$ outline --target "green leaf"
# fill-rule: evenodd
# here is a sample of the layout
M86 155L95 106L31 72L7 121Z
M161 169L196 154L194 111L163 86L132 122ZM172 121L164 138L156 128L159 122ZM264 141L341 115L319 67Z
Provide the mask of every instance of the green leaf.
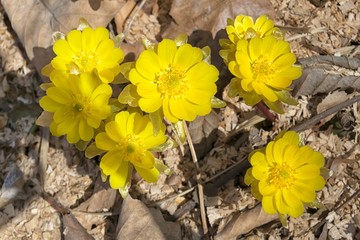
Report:
M138 107L138 102L140 98L136 90L136 86L132 84L130 84L126 86L119 95L118 97L118 101L123 104L127 104L132 107Z
M184 144L186 140L186 136L184 123L183 121L179 121L174 124L172 124L173 128L173 129L175 133L178 137L180 141L180 142Z
M209 46L206 46L201 49L203 56L203 61L209 64L211 64L211 50Z
M154 136L157 136L159 132L160 132L163 125L163 115L160 109L154 112L149 114L150 119L153 125L153 132Z
M96 156L100 155L106 151L97 148L95 142L92 143L86 148L85 152L85 156L90 159Z
M187 43L188 39L188 38L187 34L181 34L177 36L174 40L176 44L178 47Z
M142 43L145 49L148 50L154 50L154 48L155 44L148 39L146 38L142 38Z
M226 102L222 101L221 99L217 98L214 96L212 96L211 100L211 104L212 108L222 108L226 106Z
M53 42L58 41L56 40L64 39L65 41L66 36L65 34L59 31L57 31L53 33L52 36Z
M120 73L117 75L112 83L113 84L120 84L129 82L129 73L131 70L131 69L135 68L135 62L125 62L120 65Z

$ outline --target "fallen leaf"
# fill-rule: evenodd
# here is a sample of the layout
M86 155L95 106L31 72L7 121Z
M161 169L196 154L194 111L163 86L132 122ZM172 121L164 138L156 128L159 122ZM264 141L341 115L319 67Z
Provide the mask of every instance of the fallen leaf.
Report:
M12 202L14 200L19 197L19 196L23 191L24 181L23 174L19 168L14 164L10 167L9 171L6 175L0 193L0 209L4 207L8 204Z
M193 142L198 158L202 158L204 156L212 149L213 145L217 138L217 131L219 124L219 117L215 111L212 111L211 113L205 116L201 116L197 117L194 121L190 122L189 126L189 130L191 138Z
M59 202L56 199L45 192L41 192L43 193L41 195L44 200L48 202L52 208L61 215L62 224L63 228L63 232L62 233L64 237L64 240L92 240L94 239L79 222L75 216L71 213L69 209L68 209Z
M301 59L299 61L303 67L303 73L301 77L293 83L292 87L293 89L292 93L294 96L305 95L314 95L318 93L328 93L337 89L344 90L348 88L352 88L359 91L360 89L360 75L357 70L360 66L360 59L344 57L326 56L318 56Z
M91 197L84 202L79 205L75 210L78 211L85 211L93 213L98 212L103 212L105 208L106 209L108 210L113 207L114 204L116 199L116 193L118 192L108 186L108 182L103 183L100 176L99 176L95 183L95 186L92 194Z
M106 26L117 13L125 3L125 0L86 0L68 1L46 0L32 0L24 1L2 0L2 4L18 37L22 43L30 60L32 60L39 73L43 66L49 63L52 57L52 49L48 47L52 44L52 33L56 31L68 32L70 30L76 28L79 24L79 19L84 18L89 22L92 27L102 26Z
M92 240L94 239L79 222L71 213L70 214L66 214L62 217L62 221L64 226L64 233L63 231L64 236L64 240Z
M117 240L147 239L151 239L164 240L169 239L174 240L181 239L181 232L179 223L165 221L160 211L155 209L148 208L141 201L134 199L133 200L129 194L123 202L118 222L117 231Z
M272 20L275 16L275 11L270 1L264 0L225 0L227 1L219 0L174 0L172 3L170 13L174 21L167 28L163 33L163 37L173 38L183 33L190 35L194 30L210 31L214 37L220 29L225 29L227 18L234 18L240 14L249 15L255 18L263 14L267 14Z
M215 236L215 240L226 240L235 239L239 236L243 234L247 233L257 227L261 226L274 220L279 219L277 214L270 215L264 212L260 204L254 208L242 213L235 215L230 221L224 228L224 229Z
M349 99L350 97L346 92L342 91L334 91L327 96L318 104L317 108L317 112L318 114L323 112L330 108L335 106ZM328 122L335 114L332 114L323 119L322 118L322 123Z

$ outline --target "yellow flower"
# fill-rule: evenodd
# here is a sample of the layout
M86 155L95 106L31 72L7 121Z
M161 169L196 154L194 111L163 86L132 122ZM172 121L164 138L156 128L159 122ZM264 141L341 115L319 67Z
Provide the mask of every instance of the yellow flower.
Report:
M243 39L238 41L235 57L236 61L230 62L228 67L230 72L237 77L232 79L230 85L230 96L238 94L245 99L245 103L252 106L262 100L273 110L280 113L283 112L281 102L292 104L297 104L296 100L292 99L288 91L292 81L300 77L302 72L300 67L292 65L297 61L295 55L290 52L289 44L285 41L277 39L271 36L261 38L255 37L248 41Z
M155 148L164 143L166 139L164 132L166 126L162 125L162 131L156 136L153 135L153 126L148 115L143 117L138 113L131 113L124 111L119 113L115 116L115 120L110 122L105 125L105 131L98 134L95 138L96 147L107 152L101 159L100 167L104 175L109 176L110 186L114 189L120 189L121 192L126 192L130 184L130 180L134 166L140 176L149 182L156 182L163 167L160 161L156 159L149 149Z
M217 81L219 73L216 67L205 62L201 50L188 44L177 46L175 41L167 39L163 39L153 50L149 49L142 52L136 62L136 67L130 71L129 80L137 87L137 91L140 96L139 105L144 112L153 113L161 109L168 120L175 123L179 120L193 121L197 115L203 116L211 112L211 97L216 93L217 89L215 82Z
M255 37L263 38L263 37L272 35L278 39L283 39L283 34L278 28L274 27L274 22L265 15L260 16L254 23L253 19L250 16L240 15L235 18L235 20L229 19L227 21L226 31L229 39L220 39L220 45L224 49L220 50L220 55L224 60L227 65L231 61L235 61L235 55L236 45L239 40L243 39L248 40Z
M90 141L94 135L94 130L100 126L101 121L107 118L110 114L110 106L108 106L108 101L112 94L112 90L110 86L101 82L98 78L90 74L84 74L78 75L67 75L59 74L55 75L50 86L46 91L46 96L42 97L40 101L40 104L43 109L48 112L53 113L53 121L51 122L50 129L51 133L56 136L60 136L65 134L69 143L77 143L80 139L84 141Z
M313 203L316 199L316 191L320 190L325 186L325 181L320 172L324 165L324 158L322 154L307 146L299 146L300 142L298 134L292 130L280 135L274 140L270 142L265 148L254 151L250 156L249 160L252 166L247 172L245 176L245 184L250 185L254 197L261 201L264 211L270 214L278 213L281 215L288 215L292 217L300 217L304 211L304 203Z
M108 83L113 81L115 76L120 72L120 67L119 65L122 61L124 57L124 53L121 49L114 47L114 41L109 38L109 33L107 29L103 27L99 27L95 29L87 27L83 31L77 30L73 30L68 33L65 39L60 39L55 42L53 47L56 57L51 61L51 65L44 67L43 74L50 75L51 80L53 75L60 71L77 75L83 73L88 73L95 72L104 83Z

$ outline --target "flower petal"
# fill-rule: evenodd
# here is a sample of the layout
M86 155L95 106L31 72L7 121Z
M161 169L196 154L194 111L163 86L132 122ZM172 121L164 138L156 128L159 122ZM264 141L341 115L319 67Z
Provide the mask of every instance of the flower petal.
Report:
M117 143L110 138L105 132L100 132L102 133L97 134L95 138L96 147L102 150L109 151L115 149Z
M100 165L100 167L105 175L110 175L115 173L118 169L121 164L124 160L125 156L125 152L117 150L112 150L108 152L101 158Z

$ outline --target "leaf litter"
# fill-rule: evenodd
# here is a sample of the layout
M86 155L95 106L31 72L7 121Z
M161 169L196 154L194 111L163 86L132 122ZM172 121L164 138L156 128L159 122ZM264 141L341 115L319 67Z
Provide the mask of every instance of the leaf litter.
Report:
M130 192L132 197L140 200L127 199L123 202L117 193L101 182L96 159L89 160L62 138L49 137L49 146L45 153L46 167L41 171L38 163L42 142L41 135L34 125L38 113L25 109L33 109L42 93L38 88L40 81L32 67L40 69L44 63L33 59L36 47L46 49L51 43L51 33L55 30L68 30L77 25L79 16L85 17L94 26L108 24L114 34L118 30L127 28L132 20L124 46L135 53L142 47L136 42L144 36L154 40L160 37L171 37L184 32L191 34L199 30L206 31L197 34L196 44L211 43L216 46L214 38L226 19L240 13L257 16L264 12L273 17L277 25L289 27L286 37L292 38L291 47L304 67L304 80L297 91L299 106L286 106L286 114L279 116L272 126L262 120L255 120L254 116L262 117L260 113L244 104L238 99L225 99L229 104L216 113L216 118L200 119L194 122L194 131L208 138L214 130L215 136L203 145L203 156L200 160L201 177L205 185L205 205L211 235L219 239L226 233L226 239L311 239L327 237L331 239L360 239L359 187L360 171L359 163L360 105L356 102L338 112L332 118L320 119L323 123L307 125L302 132L304 141L316 150L324 154L333 173L324 189L318 193L318 198L324 205L323 209L309 211L300 218L289 220L287 229L276 220L262 227L255 224L258 216L256 202L243 182L246 165L242 163L253 149L265 145L279 130L295 126L341 102L357 95L359 78L359 38L360 6L358 1L327 1L321 6L316 6L306 0L293 0L249 1L196 1L196 6L192 1L174 0L149 1L142 9L136 1L69 1L61 7L53 7L56 1L39 1L35 8L18 5L11 1L1 1L11 25L5 24L4 17L5 11L1 9L0 53L3 73L0 77L0 149L1 183L5 190L14 165L21 171L23 193L9 202L1 211L1 236L7 239L31 238L36 239L60 239L70 232L60 227L76 219L75 231L82 231L85 237L97 239L109 239L120 238L125 221L136 228L129 228L128 236L140 236L141 232L133 230L159 229L166 224L184 239L202 239L202 232L195 179L196 169L191 160L185 145L185 156L177 149L168 150L159 155L173 171L171 177L162 176L155 185L141 181L135 174ZM44 191L71 213L71 218L64 220L59 211L41 197ZM145 222L138 221L140 213L131 209L142 209L144 216L156 215L161 220ZM351 128L346 128L340 120L351 118ZM12 28L16 33L21 45L11 33ZM220 61L217 55L213 53L213 61ZM23 46L31 62L24 57ZM220 120L217 128L213 122ZM333 84L328 84L329 78L333 80Z

